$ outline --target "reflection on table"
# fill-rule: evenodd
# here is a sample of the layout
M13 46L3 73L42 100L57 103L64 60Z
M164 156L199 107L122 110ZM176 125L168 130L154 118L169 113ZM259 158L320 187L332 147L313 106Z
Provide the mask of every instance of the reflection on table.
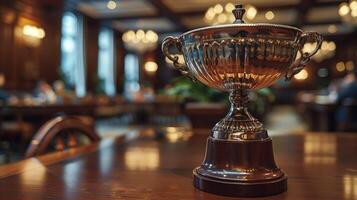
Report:
M203 158L207 135L179 132L176 138L186 138L173 141L171 136L158 139L152 131L145 130L139 132L136 137L126 141L109 139L98 144L68 152L59 152L26 160L7 166L0 166L0 194L6 199L17 199L24 196L33 199L42 199L50 196L57 199L86 199L90 198L99 199L125 199L129 197L135 199L206 199L231 199L195 190L192 185L192 169L201 163ZM357 198L357 158L350 153L356 152L357 135L352 134L314 133L305 133L273 137L276 162L289 176L288 192L278 195L261 199L342 199L351 200ZM173 129L166 133L174 134Z

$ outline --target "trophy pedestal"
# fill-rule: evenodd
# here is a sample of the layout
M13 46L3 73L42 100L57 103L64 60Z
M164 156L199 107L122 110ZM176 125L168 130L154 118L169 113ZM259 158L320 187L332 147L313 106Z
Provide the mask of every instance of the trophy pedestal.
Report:
M211 137L209 137L207 141L206 155L202 165L193 171L194 178L193 183L196 188L203 191L220 195L240 197L252 197L267 196L281 193L287 190L287 176L276 165L274 159L271 139L267 138L262 140L254 140L236 141L216 139Z

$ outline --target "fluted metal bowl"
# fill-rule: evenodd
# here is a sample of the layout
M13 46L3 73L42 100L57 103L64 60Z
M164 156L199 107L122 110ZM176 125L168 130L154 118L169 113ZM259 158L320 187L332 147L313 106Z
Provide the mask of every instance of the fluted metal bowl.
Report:
M232 105L228 114L213 127L211 134L212 138L227 139L259 139L268 137L264 130L262 124L248 113L247 106L248 98L247 89L257 89L269 86L284 75L288 79L302 70L307 63L320 47L323 39L321 35L316 32L304 32L297 28L285 25L257 23L259 24L245 24L242 19L245 10L242 5L237 5L233 11L232 11L236 18L234 24L207 27L197 29L184 33L178 37L168 37L163 41L162 48L163 52L167 58L173 61L173 66L184 74L203 83L208 86L223 91L227 91L231 93L229 99ZM305 43L313 41L317 43L316 48L311 52L301 52ZM185 63L179 63L179 57L173 53L175 47L184 58ZM300 57L296 58L299 51Z
M316 32L304 32L297 28L289 26L273 24L245 24L243 23L208 27L197 29L187 32L178 37L168 37L164 40L162 48L165 55L173 61L175 67L183 73L191 76L208 86L224 91L231 91L239 89L257 89L269 86L284 75L289 78L300 71L309 60L312 55L316 53L322 41L322 37ZM305 41L315 40L318 44L315 51L307 53L301 53ZM178 63L178 57L169 52L174 45L184 57L186 64ZM301 58L296 61L296 57L298 52L302 54Z

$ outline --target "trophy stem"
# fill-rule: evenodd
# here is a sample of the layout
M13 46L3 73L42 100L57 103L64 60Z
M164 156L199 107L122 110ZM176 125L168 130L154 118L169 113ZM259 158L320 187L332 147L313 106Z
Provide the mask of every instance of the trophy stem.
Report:
M247 105L249 101L248 94L247 90L243 89L234 90L230 93L229 98L231 105L230 109L227 115L215 125L210 136L217 139L236 140L251 140L264 139L268 138L267 133L263 127L262 123L260 122L249 113Z

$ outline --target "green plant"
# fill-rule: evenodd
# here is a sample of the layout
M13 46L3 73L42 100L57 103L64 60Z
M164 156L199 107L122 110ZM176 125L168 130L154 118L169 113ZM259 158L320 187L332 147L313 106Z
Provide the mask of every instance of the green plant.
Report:
M208 87L203 84L199 82L194 82L190 79L186 77L178 77L173 80L171 85L170 85L163 91L164 95L170 96L175 98L182 102L221 102L229 104L228 97L228 93L218 91ZM264 88L259 90L250 92L249 97L250 97L249 108L252 112L258 115L263 115L266 111L268 105L276 99L272 92L270 88Z
M227 94L225 93L219 92L216 90L210 88L199 82L194 82L190 79L186 77L178 77L173 80L171 85L163 91L165 95L177 98L179 101L184 102L226 102L227 100Z

